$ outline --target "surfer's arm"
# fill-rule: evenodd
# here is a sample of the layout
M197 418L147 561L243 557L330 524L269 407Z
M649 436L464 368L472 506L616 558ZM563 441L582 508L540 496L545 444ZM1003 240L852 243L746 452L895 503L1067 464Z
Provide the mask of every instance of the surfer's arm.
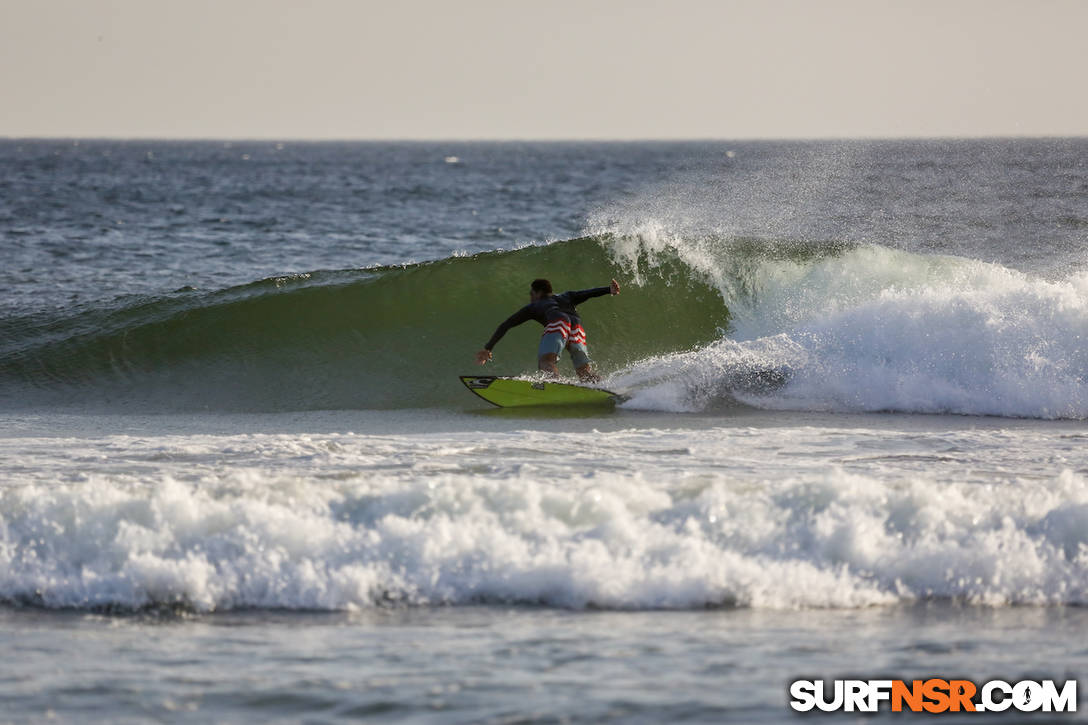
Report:
M490 339L485 345L483 349L490 352L498 342L506 333L510 329L524 323L532 318L529 305L517 311L498 326Z
M589 299L610 294L614 295L619 294L619 285L614 278L609 286L594 288L578 291L571 291L566 293L572 305L576 306Z

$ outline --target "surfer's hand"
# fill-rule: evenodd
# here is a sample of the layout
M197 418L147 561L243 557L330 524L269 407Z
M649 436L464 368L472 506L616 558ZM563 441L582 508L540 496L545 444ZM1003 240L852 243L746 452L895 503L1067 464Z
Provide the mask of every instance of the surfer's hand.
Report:
M615 279L611 279L610 290L612 296L618 295L620 291L620 285Z
M491 350L483 349L476 353L476 360L477 364L481 365L485 364L492 359L492 355Z

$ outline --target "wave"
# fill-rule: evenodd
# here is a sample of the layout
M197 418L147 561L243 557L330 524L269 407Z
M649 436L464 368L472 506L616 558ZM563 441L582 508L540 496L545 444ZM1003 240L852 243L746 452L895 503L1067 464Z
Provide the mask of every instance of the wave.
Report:
M476 370L471 359L499 322L526 301L528 280L547 275L563 290L602 285L615 275L626 284L623 295L589 301L582 307L592 354L610 387L632 395L627 407L671 411L709 411L741 404L773 409L950 413L1045 418L1088 419L1088 274L1051 281L992 264L960 257L922 255L869 244L670 235L649 227L622 234L604 233L555 243L395 267L326 271L269 279L212 293L187 290L165 297L118 301L114 305L13 318L0 322L0 399L10 407L46 405L175 410L261 411L468 406L452 376ZM529 323L510 332L497 348L489 373L514 375L534 370L538 327Z
M528 301L528 282L546 274L565 290L604 285L616 272L599 240L584 238L512 251L497 251L418 264L347 271L323 271L270 279L209 294L186 290L165 298L143 299L102 308L13 319L0 323L0 393L9 405L40 404L239 411L463 406L466 402L455 375L474 371L473 356L503 319ZM712 286L690 279L680 264L662 264L636 295L587 302L582 308L595 358L603 369L614 369L653 354L710 343L728 322L728 311ZM496 349L492 374L517 374L534 369L538 329L532 324L511 331Z

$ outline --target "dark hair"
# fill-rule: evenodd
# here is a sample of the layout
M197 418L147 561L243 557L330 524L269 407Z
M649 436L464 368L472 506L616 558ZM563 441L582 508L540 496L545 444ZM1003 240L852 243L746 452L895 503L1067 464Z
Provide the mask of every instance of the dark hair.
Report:
M543 278L539 278L532 281L531 288L534 291L550 295L552 292L552 286L549 280Z

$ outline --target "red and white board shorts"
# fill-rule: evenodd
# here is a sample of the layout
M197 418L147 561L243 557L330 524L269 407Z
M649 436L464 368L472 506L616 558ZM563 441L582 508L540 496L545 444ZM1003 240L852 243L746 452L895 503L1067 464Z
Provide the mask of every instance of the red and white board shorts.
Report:
M561 318L550 322L545 326L538 350L538 357L548 354L555 354L558 361L564 348L570 352L572 362L576 370L590 363L586 341L586 334L584 329L578 322L572 327L568 320Z

